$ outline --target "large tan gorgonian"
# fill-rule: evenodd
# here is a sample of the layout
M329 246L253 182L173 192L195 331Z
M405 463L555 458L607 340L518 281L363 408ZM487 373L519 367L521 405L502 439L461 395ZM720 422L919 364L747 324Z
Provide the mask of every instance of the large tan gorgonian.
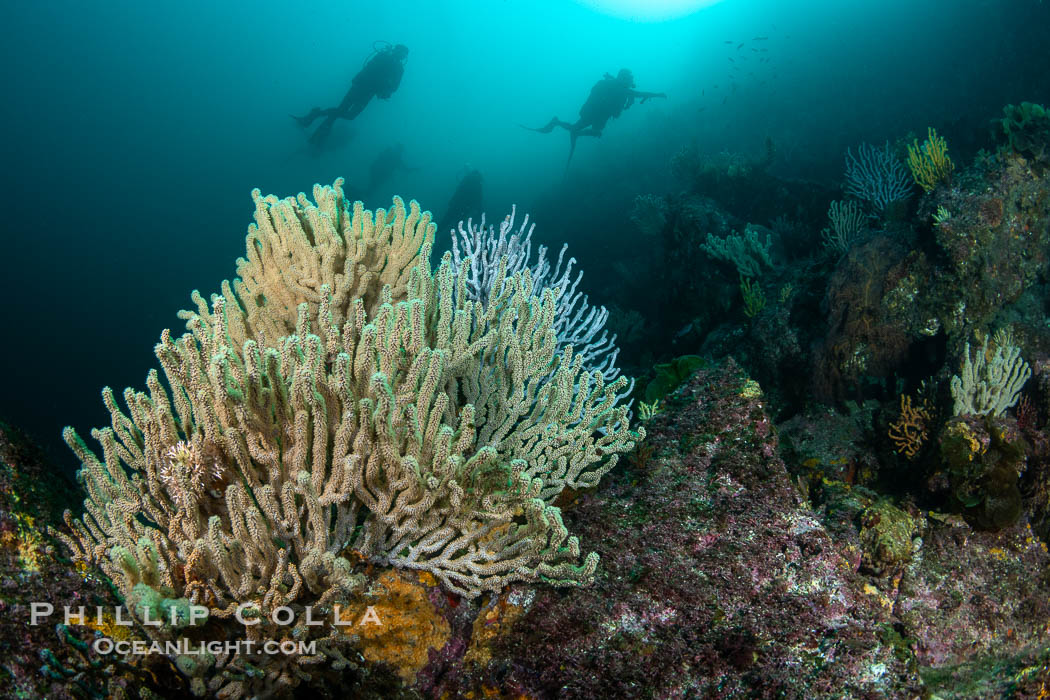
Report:
M118 583L133 612L176 621L149 632L161 636L192 631L182 609L190 603L206 606L213 621L231 617L239 606L264 619L276 606L332 606L361 585L346 557L353 550L374 563L430 571L450 590L472 597L515 581L584 582L596 571L597 554L583 556L552 503L564 488L592 487L644 433L629 431L627 411L616 399L627 378L605 385L600 372L585 372L570 348L555 356L556 289L535 296L528 270L500 278L485 306L471 301L446 254L435 272L429 263L434 227L414 202L373 213L345 200L339 179L332 187L314 186L314 199L263 197L255 190L256 211L236 280L207 302L194 291L197 312L181 312L189 332L174 340L166 330L155 350L167 381L150 371L147 393L125 390L126 414L107 387L103 392L113 426L91 432L104 449L100 460L70 427L64 437L83 462L82 479L88 494L82 519L66 518L76 536L64 538L80 560L97 564ZM314 658L249 660L264 672L243 674L248 660L234 657L180 662L184 672L198 678L196 689L246 694L297 684ZM323 653L341 665L341 634L324 627L299 630L292 636L320 639ZM243 629L250 639L291 633L266 621Z

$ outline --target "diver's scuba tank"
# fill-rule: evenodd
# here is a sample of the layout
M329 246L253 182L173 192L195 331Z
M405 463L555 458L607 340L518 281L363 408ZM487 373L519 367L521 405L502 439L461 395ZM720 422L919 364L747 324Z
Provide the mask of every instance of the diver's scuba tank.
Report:
M362 64L362 68L368 64L371 59L381 53L387 53L393 51L394 47L395 46L388 41L382 40L375 40L372 45L372 51L367 55Z

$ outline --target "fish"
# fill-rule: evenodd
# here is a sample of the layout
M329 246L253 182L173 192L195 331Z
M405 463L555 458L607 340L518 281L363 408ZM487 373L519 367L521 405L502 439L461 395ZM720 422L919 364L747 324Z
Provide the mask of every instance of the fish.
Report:
M698 108L697 113L702 112L706 110L708 108L705 106Z
M731 40L727 40L722 43L726 44L730 44L735 43Z
M731 57L730 57L727 59L731 62L734 62L735 63L734 59Z
M723 100L722 104L725 104L728 99L728 94Z
M704 88L703 90L702 88L702 96L704 96L705 92Z
M764 41L768 40L768 37L762 36L758 36L760 37L755 37L751 40L756 41Z
M744 43L740 43L737 47L737 50L740 50L744 45Z

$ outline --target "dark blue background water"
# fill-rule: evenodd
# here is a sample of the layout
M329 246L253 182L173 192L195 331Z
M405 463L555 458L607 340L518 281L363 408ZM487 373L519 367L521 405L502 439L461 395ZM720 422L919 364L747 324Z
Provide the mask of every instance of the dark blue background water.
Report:
M233 273L251 215L250 189L287 196L342 175L360 187L377 152L399 141L413 170L396 176L365 204L384 207L396 192L441 215L460 175L473 166L484 174L485 208L498 220L513 202L533 214L541 242L570 242L592 285L615 260L629 261L636 234L628 219L635 194L672 191L669 157L694 140L703 151L759 153L770 136L777 147L777 174L833 182L841 178L843 150L862 141L880 142L936 126L964 154L981 146L987 123L1010 101L1049 102L1050 5L1031 0L982 0L857 3L726 0L684 17L640 23L569 1L147 3L123 1L8 3L1 24L4 108L0 123L4 324L0 354L0 417L28 429L64 466L74 464L58 437L65 423L83 431L109 421L98 395L102 385L142 387L161 328L182 329L174 312L187 307L191 288L208 294ZM377 39L406 44L411 50L401 88L389 101L375 101L353 124L339 123L330 152L314 155L288 115L338 103ZM665 91L669 99L635 106L609 125L601 140L583 140L566 175L567 136L527 133L517 124L542 125L553 115L573 121L593 82L624 67L633 69L639 90Z

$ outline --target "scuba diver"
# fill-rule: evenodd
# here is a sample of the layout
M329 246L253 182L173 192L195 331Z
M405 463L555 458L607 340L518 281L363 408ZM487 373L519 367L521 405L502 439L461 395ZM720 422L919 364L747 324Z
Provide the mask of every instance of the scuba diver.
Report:
M452 231L460 223L472 218L478 218L482 215L483 179L480 171L467 165L465 173L460 179L447 207L446 213L439 222L437 231Z
M419 169L407 165L403 158L404 145L399 143L385 149L377 155L370 165L368 192L373 193L395 173L400 171L405 172L413 172Z
M587 100L581 108L579 120L572 125L555 117L545 126L539 128L521 127L541 133L550 133L556 127L562 127L570 132L570 149L567 166L573 155L577 137L582 136L600 137L609 119L617 117L637 99L642 103L651 98L661 97L666 98L666 94L646 92L634 90L635 85L632 72L628 69L621 69L616 77L606 73L602 79L594 85Z
M388 99L399 87L404 71L403 61L408 56L408 48L401 44L394 46L388 45L384 48L375 50L362 68L353 79L352 84L342 101L337 107L326 109L315 107L305 116L292 116L301 127L307 128L318 118L324 115L325 119L310 138L310 143L319 148L325 143L336 120L340 118L352 120L362 112L373 97Z

